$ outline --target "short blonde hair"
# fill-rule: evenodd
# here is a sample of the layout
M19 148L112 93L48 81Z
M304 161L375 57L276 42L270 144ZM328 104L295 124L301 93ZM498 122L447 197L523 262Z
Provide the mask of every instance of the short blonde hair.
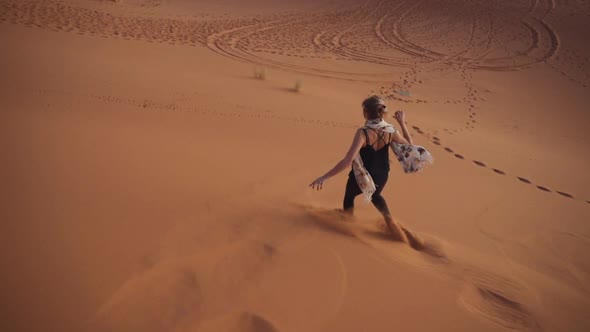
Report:
M386 107L385 100L377 95L373 95L363 100L362 105L363 109L367 112L367 116L369 119L382 118L385 113L387 112Z

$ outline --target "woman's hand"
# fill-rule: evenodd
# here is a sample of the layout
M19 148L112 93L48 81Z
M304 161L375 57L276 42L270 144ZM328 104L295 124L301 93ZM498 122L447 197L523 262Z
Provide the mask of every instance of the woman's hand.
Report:
M397 111L396 111L394 116L396 120L397 120L400 125L404 125L406 122L405 118L405 114L403 110L399 110Z
M324 181L328 179L325 176L321 176L312 182L309 186L314 189L321 190L324 182Z
M359 128L356 132L355 136L349 150L344 158L340 161L329 171L322 176L313 181L309 186L314 189L321 190L325 181L351 166L352 162L357 156L365 141L362 128Z

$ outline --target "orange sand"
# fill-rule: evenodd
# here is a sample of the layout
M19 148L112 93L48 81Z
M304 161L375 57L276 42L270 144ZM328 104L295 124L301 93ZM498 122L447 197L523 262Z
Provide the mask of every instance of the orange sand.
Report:
M515 1L384 1L188 0L56 1L0 0L0 103L2 186L0 201L1 331L241 332L300 331L586 331L590 330L590 181L589 170L590 8L588 2L551 0ZM362 120L360 101L372 92L387 97L391 109L405 109L415 142L430 149L436 163L419 174L406 175L394 164L384 194L397 220L426 239L427 248L419 253L381 233L378 212L358 199L357 220L345 223L328 211L341 205L346 173L329 180L320 193L307 186L342 158ZM255 71L266 73L264 80L254 78ZM298 80L302 90L292 91Z

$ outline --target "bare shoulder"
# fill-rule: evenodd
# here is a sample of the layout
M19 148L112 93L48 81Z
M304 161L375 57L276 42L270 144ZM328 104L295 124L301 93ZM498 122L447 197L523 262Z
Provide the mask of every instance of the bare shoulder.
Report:
M365 133L365 128L363 127L359 127L361 128L357 128L355 132L355 137L364 137Z
M364 144L365 142L367 137L367 133L365 127L361 127L357 129L355 133L355 140L361 140Z

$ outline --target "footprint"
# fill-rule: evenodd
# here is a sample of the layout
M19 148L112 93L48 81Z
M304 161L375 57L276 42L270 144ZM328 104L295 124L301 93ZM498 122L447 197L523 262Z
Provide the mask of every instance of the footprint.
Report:
M459 159L464 159L464 157L462 155L458 154L454 154L455 157Z
M466 285L460 297L460 302L468 311L482 316L506 328L518 330L533 329L539 329L540 325L526 304L526 299L530 297L526 287L517 282L502 276L494 274L490 272L466 269L462 272L466 279Z
M486 167L488 166L484 163L479 161L473 160L473 163L479 166Z
M447 147L443 148L445 149L445 151L452 153L454 152L451 148Z
M496 173L498 174L505 175L507 174L503 171L498 169L493 168L492 170Z
M424 242L424 247L420 252L430 258L436 263L449 264L450 260L442 247L436 243L433 243L429 241Z
M402 226L402 229L408 239L410 245L414 250L421 251L425 249L426 248L424 240L418 236L418 235Z
M529 180L525 178L519 177L517 177L518 180L522 182L527 184L531 184L532 182Z
M545 187L538 185L536 187L541 190L543 190L541 191L551 192L551 190Z
M555 191L559 194L566 197L574 199L575 197L573 195L563 192L559 191Z

